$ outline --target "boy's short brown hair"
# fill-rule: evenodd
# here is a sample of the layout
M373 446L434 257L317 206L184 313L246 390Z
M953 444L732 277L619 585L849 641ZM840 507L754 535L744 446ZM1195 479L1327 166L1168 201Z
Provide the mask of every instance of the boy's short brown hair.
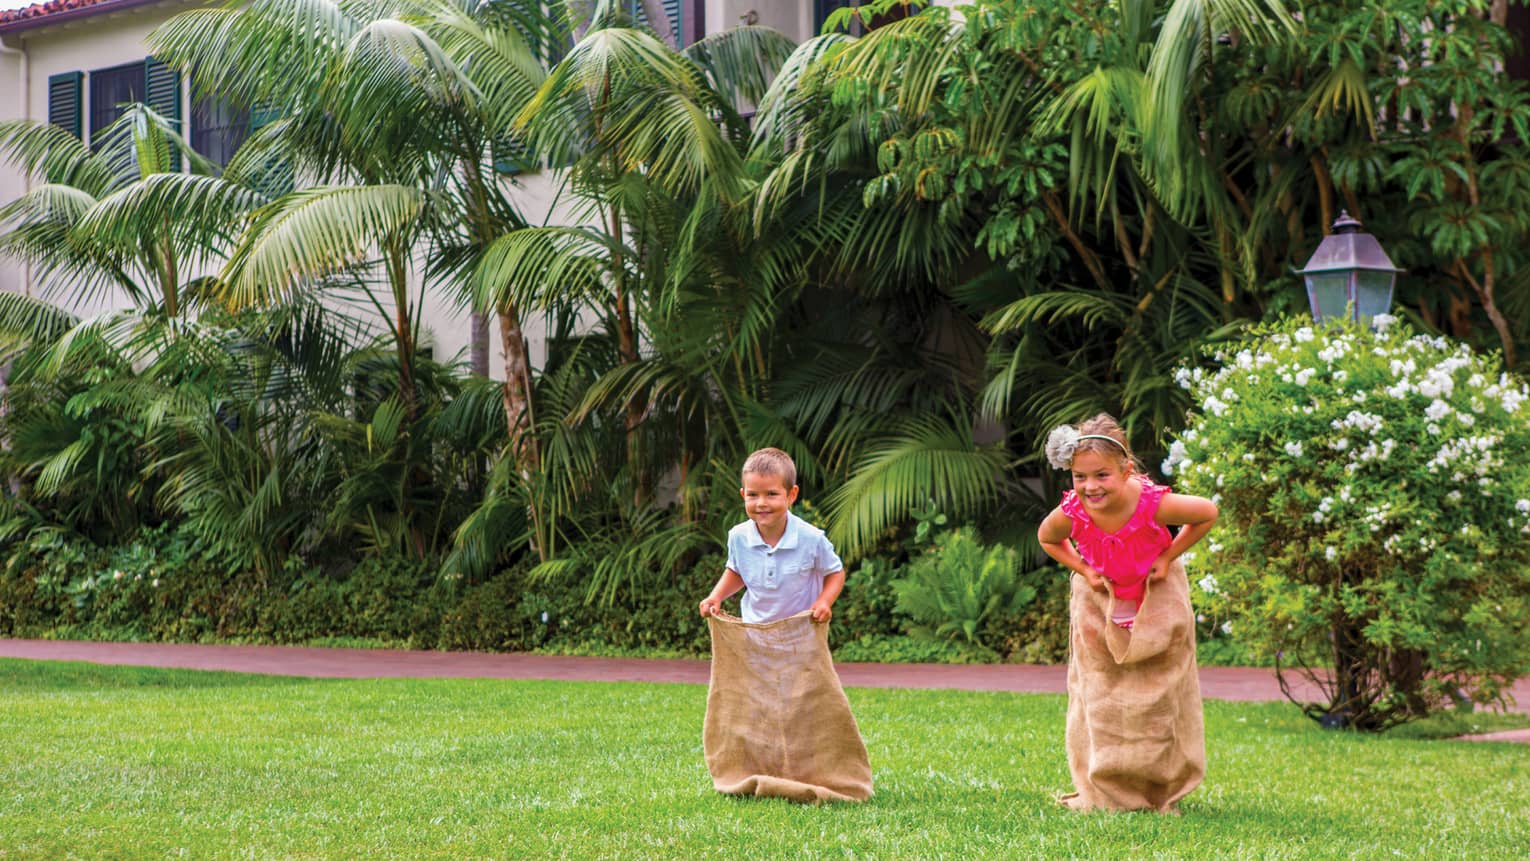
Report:
M752 474L767 476L780 476L788 490L796 485L796 467L790 455L778 448L768 447L757 450L748 456L741 471L741 475Z

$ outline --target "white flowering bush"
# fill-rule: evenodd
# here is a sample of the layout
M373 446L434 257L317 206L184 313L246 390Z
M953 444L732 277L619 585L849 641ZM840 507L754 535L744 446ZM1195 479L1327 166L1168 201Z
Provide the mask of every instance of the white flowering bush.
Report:
M1274 659L1286 691L1314 718L1367 730L1381 730L1450 704L1502 702L1509 683L1530 668L1530 393L1523 382L1498 370L1498 362L1442 338L1419 335L1383 316L1375 333L1344 325L1318 327L1300 317L1265 326L1239 344L1216 353L1217 369L1183 369L1179 381L1192 395L1192 410L1163 467L1179 491L1207 496L1220 504L1220 520L1197 551L1198 606L1230 623L1225 630L1260 656ZM1323 693L1317 701L1295 695L1288 673L1299 673Z

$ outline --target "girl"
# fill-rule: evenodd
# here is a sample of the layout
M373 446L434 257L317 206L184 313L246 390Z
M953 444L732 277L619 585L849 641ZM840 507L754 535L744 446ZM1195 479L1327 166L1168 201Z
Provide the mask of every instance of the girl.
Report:
M1138 473L1126 436L1114 418L1103 413L1075 427L1062 425L1047 438L1046 453L1052 466L1072 471L1073 488L1039 526L1038 538L1045 552L1075 573L1070 603L1069 698L1067 748L1076 791L1060 800L1074 809L1097 808L1175 812L1178 800L1199 785L1205 771L1202 714L1195 658L1194 621L1181 554L1207 534L1217 516L1216 504L1203 497L1175 494ZM1166 526L1180 526L1172 538Z

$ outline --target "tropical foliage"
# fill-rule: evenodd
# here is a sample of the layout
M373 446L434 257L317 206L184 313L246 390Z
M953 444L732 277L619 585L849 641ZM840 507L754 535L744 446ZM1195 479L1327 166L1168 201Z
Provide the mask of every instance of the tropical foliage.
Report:
M659 3L424 0L251 0L179 15L152 36L154 55L184 71L195 89L265 121L222 170L195 156L168 121L139 106L93 146L36 123L0 126L0 146L38 181L4 209L0 251L33 265L49 302L0 296L0 350L11 360L3 535L61 533L111 544L164 524L258 580L291 565L342 573L357 557L405 556L473 589L520 570L518 584L617 606L687 577L737 516L735 469L751 448L775 444L797 458L804 494L846 559L894 571L911 557L910 532L931 509L1018 549L1023 576L1035 567L1029 534L1058 491L1036 455L1043 429L1104 410L1121 417L1137 450L1153 455L1192 403L1173 373L1254 322L1301 306L1298 267L1341 208L1362 219L1404 268L1398 312L1416 325L1517 360L1530 312L1523 256L1530 209L1530 102L1501 69L1510 44L1494 3L1346 0L1300 9L1279 0L983 0L957 9L881 0L831 15L824 33L798 45L764 27L734 27L681 47ZM493 321L504 362L491 379L429 349L420 314L429 300ZM545 180L557 191L557 220L527 187Z

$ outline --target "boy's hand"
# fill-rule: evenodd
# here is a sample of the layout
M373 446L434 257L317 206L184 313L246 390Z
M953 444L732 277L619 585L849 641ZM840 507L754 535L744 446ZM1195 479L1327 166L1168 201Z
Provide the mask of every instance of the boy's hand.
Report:
M832 616L832 604L821 602L814 603L810 609L810 616L813 621L821 623L828 622Z
M699 607L699 612L702 617L709 617L716 614L720 609L721 602L713 597L709 596L700 602Z

